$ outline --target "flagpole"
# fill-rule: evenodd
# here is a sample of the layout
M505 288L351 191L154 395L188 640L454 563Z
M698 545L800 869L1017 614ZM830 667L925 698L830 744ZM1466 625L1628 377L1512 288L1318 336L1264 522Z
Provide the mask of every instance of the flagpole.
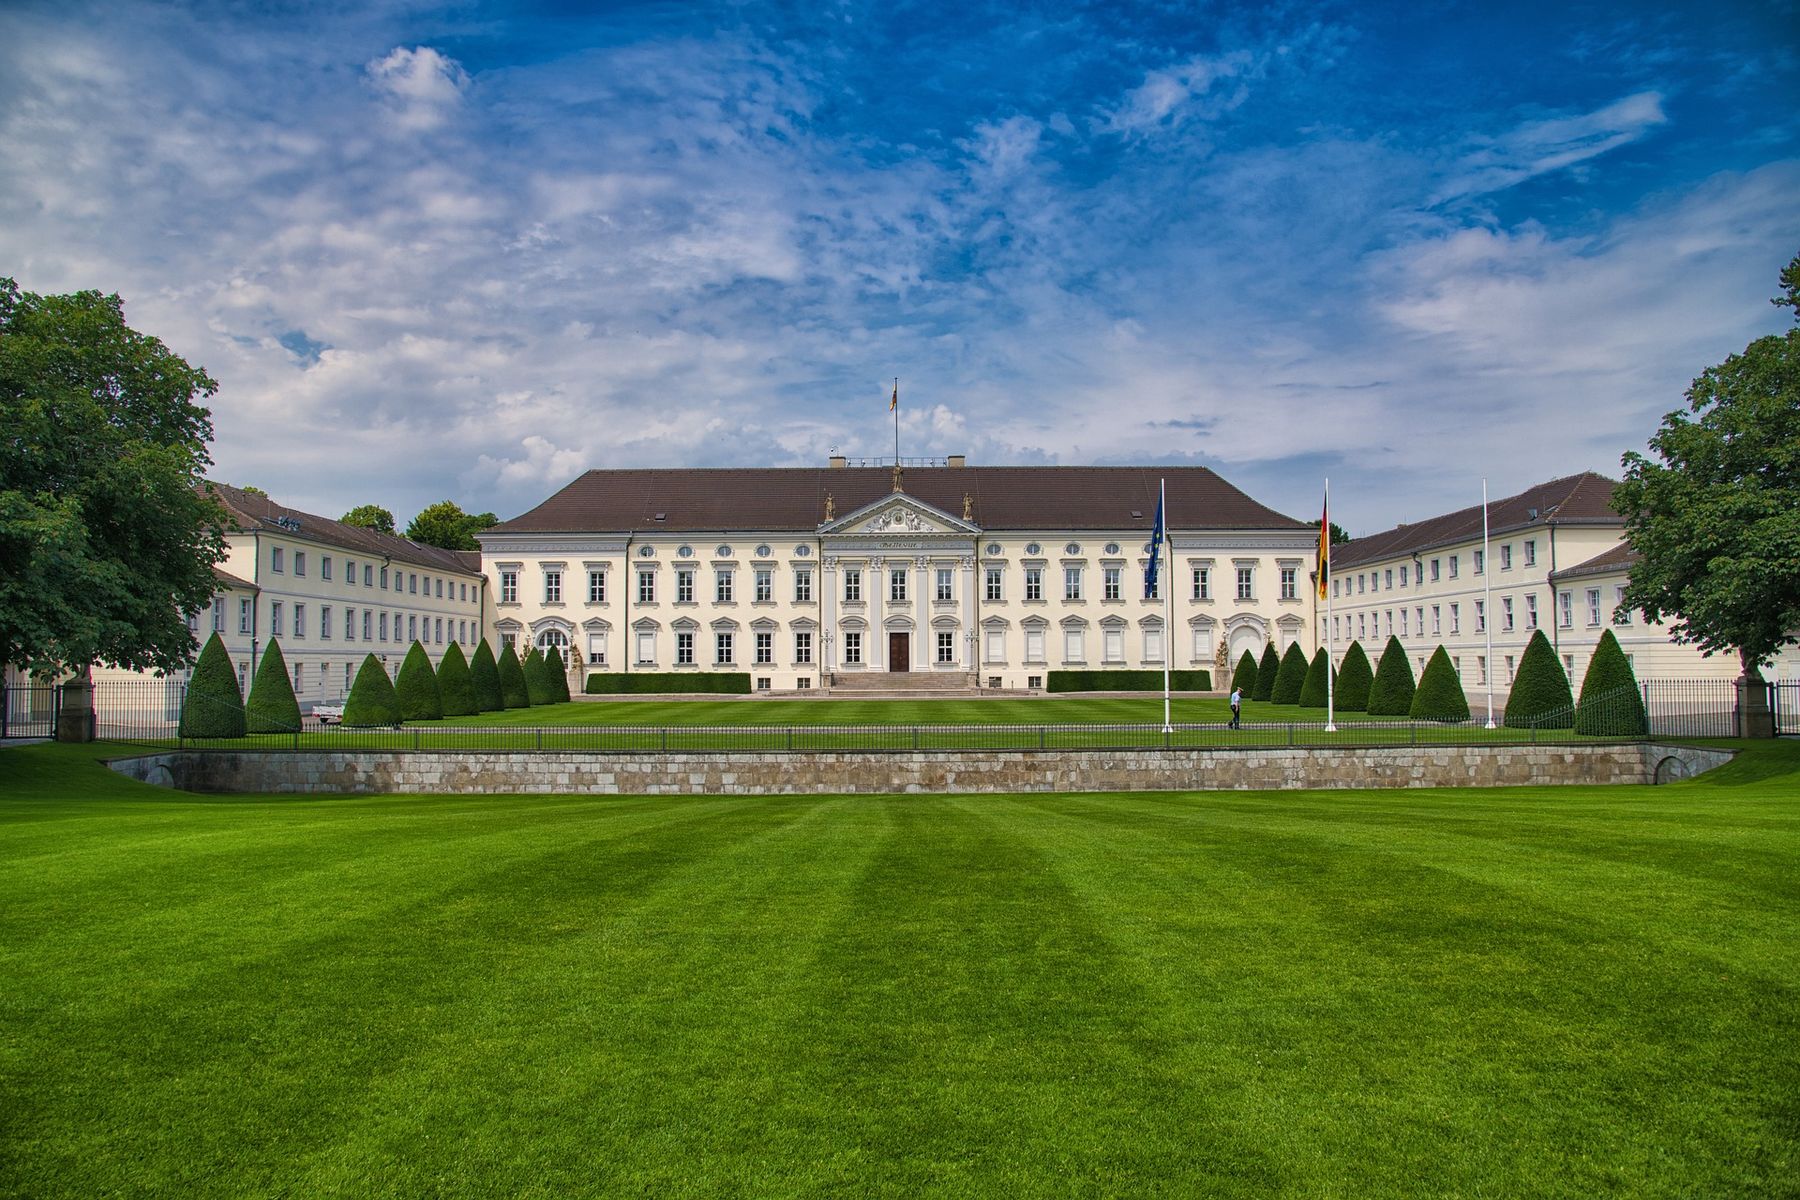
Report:
M1165 620L1163 648L1164 700L1164 734L1172 733L1170 685L1170 667L1172 652L1172 580L1158 579L1164 593ZM1159 481L1159 511L1163 513L1162 549L1172 548L1172 538L1169 533L1168 518L1166 507L1166 479ZM1172 561L1166 553L1163 576L1170 576L1172 571Z
M900 448L897 392L898 378L895 376L892 407L894 414L895 452L895 466L898 470L900 463Z
M1335 588L1327 593L1328 611L1326 623L1327 659L1327 720L1324 731L1336 732L1334 720L1334 642L1332 628ZM1325 481L1325 497L1324 512L1322 516L1321 543L1325 548L1320 564L1320 588L1323 592L1327 586L1331 540L1329 514L1329 477Z
M1494 666L1492 648L1491 574L1488 503L1488 480L1483 478L1483 563L1484 596L1482 625L1486 636L1486 666L1484 671L1487 687L1487 719L1485 728L1491 730L1495 728L1493 709L1493 684Z

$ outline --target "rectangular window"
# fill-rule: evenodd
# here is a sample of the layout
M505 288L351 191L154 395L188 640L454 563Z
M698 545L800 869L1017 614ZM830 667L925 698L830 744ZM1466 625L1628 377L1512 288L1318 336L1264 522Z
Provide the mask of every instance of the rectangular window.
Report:
M1526 628L1529 630L1538 628L1537 598L1536 593L1526 594Z
M1574 677L1575 670L1574 655L1565 653L1562 657L1565 672L1570 678Z
M603 666L606 662L606 645L607 635L603 632L589 632L588 637L588 659L590 663Z
M1366 614L1359 613L1356 618L1359 639L1367 637L1367 632L1365 622L1365 618Z
M1431 560L1431 579L1434 583L1440 581L1440 559L1435 558Z
M1042 629L1027 629L1025 635L1025 661L1029 663L1040 663L1046 661L1045 646L1045 636Z
M408 591L412 594L417 594L418 588L418 575L416 573L408 575Z
M1478 682L1484 686L1488 681L1487 657L1484 655L1477 656L1478 674Z
M379 585L381 589L386 590L389 588L389 568L385 565L380 568L380 580Z
M321 606L320 638L328 640L332 637L332 609L330 605Z
M638 631L636 639L636 661L641 665L650 665L655 663L655 635L653 631Z
M1388 590L1392 590L1394 586L1393 577L1393 570L1390 568L1385 571L1385 576L1384 585Z
M1280 572L1280 598L1284 600L1293 600L1298 598L1297 591L1297 568L1291 567L1281 567Z
M1365 593L1367 579L1366 575L1359 573L1356 577L1356 589L1359 594Z
M1116 628L1108 628L1103 631L1103 661L1107 663L1122 663L1124 659L1124 631Z
M1474 629L1476 633L1484 632L1486 628L1485 600L1477 600L1473 602L1474 606L1475 624Z
M599 570L588 570L588 604L603 604L606 600L606 572Z
M1408 585L1408 570L1404 565L1400 568L1398 581L1401 589L1405 589Z
M444 598L444 580L440 577L434 581L434 594L435 598Z
M372 616L371 610L363 609L361 616L361 638L365 641L371 640Z
M1504 657L1505 667L1505 677L1506 681L1509 686L1514 682L1515 678L1514 656L1508 655Z
M389 640L389 614L384 611L379 614L379 640L385 642Z
M562 574L560 570L551 569L544 572L544 603L549 604L560 604L562 600Z
M952 569L946 568L936 568L935 573L935 599L940 602L949 602L954 600L954 582Z
M1042 569L1037 567L1026 567L1024 574L1024 585L1025 593L1024 597L1026 601L1042 601Z
M434 643L441 645L444 643L444 619L440 617L433 619L433 625Z
M692 665L694 661L694 634L690 631L677 631L676 636L676 656L675 660L677 665Z
M1003 600L1003 577L1001 568L991 566L986 568L985 577L985 597L987 601L998 602Z
M211 627L213 632L221 633L225 631L226 623L226 598L222 595L214 597L211 613Z
M251 625L253 617L253 601L248 599L240 599L239 607L238 633L243 634L251 633Z
M1065 643L1064 656L1065 662L1078 663L1084 661L1084 631L1079 628L1071 628L1064 631Z
M1536 564L1536 545L1535 540L1528 540L1523 543L1524 551L1524 565L1528 567Z
M284 549L279 546L272 548L271 565L272 572L280 573L285 573L284 562Z
M1449 604L1450 622L1450 633L1455 634L1460 633L1460 606L1456 603Z
M715 599L717 603L730 603L734 601L734 573L732 569L726 568L716 569L715 578Z
M1164 579L1169 573L1165 570L1159 570L1154 580L1150 582L1145 599L1160 600L1160 594Z
M344 611L345 618L344 631L344 640L349 641L355 640L356 632L356 611L352 608L347 607Z
M1161 629L1149 629L1144 632L1144 658L1146 662L1162 663L1163 659L1162 639L1163 635ZM1204 648L1198 648L1197 659L1204 652Z
M765 665L773 663L773 634L769 632L756 632L754 636L754 645L755 663L759 665Z
M419 640L417 624L418 619L416 615L409 615L407 619L407 642Z
M1431 631L1433 635L1441 633L1441 606L1434 604L1431 608L1432 618Z
M986 630L984 660L989 663L997 663L1004 662L1005 658L1004 646L1005 636L1003 631L996 629Z
M1558 617L1559 625L1563 628L1572 628L1572 591L1564 590L1558 593Z
M199 630L199 617L197 612L188 614L186 622L189 633L197 637Z
M298 577L304 577L306 574L306 553L303 551L295 551L293 559L294 574Z
M694 599L694 582L695 572L691 569L678 569L675 574L676 584L675 603L692 603Z
M295 603L294 608L294 638L299 639L305 639L305 626L306 606L302 603Z
M1064 592L1066 601L1078 601L1082 599L1082 567L1065 567L1065 585Z
M502 570L500 574L500 602L507 604L518 603L518 572L511 570Z
M1512 568L1512 546L1509 542L1501 545L1501 569L1509 572Z
M1631 624L1630 610L1625 607L1625 586L1615 586L1615 609L1611 623L1619 627Z
M654 571L648 570L639 570L637 577L637 601L641 604L655 603L656 595L656 575Z
M794 578L794 602L799 603L811 603L813 599L813 577L811 568L796 568Z
M1472 568L1473 574L1479 576L1485 574L1485 550L1474 550L1472 553Z
M1400 634L1403 638L1409 636L1407 611L1403 607L1400 611Z
M1192 569L1192 600L1210 600L1210 568L1200 567Z
M797 631L794 635L794 658L797 665L810 665L813 661L813 634L809 631Z
M715 663L720 664L732 664L734 660L734 635L729 632L716 632L715 637Z
M843 660L846 665L859 665L863 662L862 651L862 635L860 631L846 631L843 635Z
M770 602L773 598L772 570L763 568L755 570L754 581L754 598L756 602Z
M300 663L295 663L293 669L293 676L294 690L297 694L304 691L304 666Z
M369 587L373 586L373 575L374 569L372 564L365 564L362 569L362 586ZM385 568L383 568L383 581L385 585Z
M943 664L950 664L955 662L955 632L939 631L936 636L936 662Z
M345 580L348 586L355 586L357 583L357 565L355 560L345 560Z
M889 601L895 603L904 603L907 599L907 571L903 568L889 568Z
M344 685L343 683L344 694L347 695L352 685L353 665L347 662L344 665Z
M862 598L861 579L861 570L857 568L846 568L844 575L844 601L849 602L860 602Z
M331 556L322 556L321 567L321 578L330 581L333 577L333 566Z
M1253 585L1254 580L1252 567L1245 567L1236 568L1236 596L1238 600L1250 600L1254 598Z
M1458 577L1459 571L1459 555L1450 555L1448 562L1448 572L1449 578L1454 579Z
M1103 598L1107 600L1118 600L1122 598L1122 568L1114 566L1103 567Z
M1422 605L1415 608L1415 627L1421 636L1425 633L1425 628L1424 609Z
M1586 591L1588 614L1587 624L1591 627L1598 627L1601 623L1600 601L1601 591L1597 588L1591 588Z

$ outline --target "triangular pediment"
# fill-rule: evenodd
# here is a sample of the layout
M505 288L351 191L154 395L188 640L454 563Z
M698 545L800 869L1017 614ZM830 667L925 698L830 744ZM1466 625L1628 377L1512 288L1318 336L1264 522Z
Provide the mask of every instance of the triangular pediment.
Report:
M891 493L858 509L819 526L820 533L883 536L924 534L957 535L973 535L980 532L980 527L904 493Z

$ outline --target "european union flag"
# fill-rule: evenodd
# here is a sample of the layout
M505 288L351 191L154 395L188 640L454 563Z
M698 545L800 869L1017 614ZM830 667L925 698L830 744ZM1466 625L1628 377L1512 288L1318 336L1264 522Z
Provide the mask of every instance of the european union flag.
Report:
M1163 498L1159 490L1159 499L1155 517L1150 554L1145 573L1144 586L1144 599L1154 598L1157 593L1157 581L1161 551L1165 536L1164 509Z

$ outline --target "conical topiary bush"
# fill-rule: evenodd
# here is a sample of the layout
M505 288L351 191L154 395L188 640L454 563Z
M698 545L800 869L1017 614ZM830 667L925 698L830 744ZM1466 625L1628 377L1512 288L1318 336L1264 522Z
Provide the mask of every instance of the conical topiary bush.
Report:
M1309 665L1306 657L1296 641L1290 645L1280 661L1270 699L1271 703L1282 705L1293 705L1298 703Z
M1242 692L1246 698L1253 698L1256 686L1257 672L1257 659L1250 649L1245 649L1238 662L1231 681L1232 686Z
M1328 696L1328 678L1327 673L1330 669L1328 652L1321 646L1316 652L1309 667L1297 703L1302 707L1323 708L1327 706Z
M1366 654L1358 641L1353 641L1345 655L1335 681L1335 708L1340 711L1366 711L1373 682L1373 671Z
M255 734L290 733L298 729L301 723L301 716L285 659L277 640L271 639L261 658L254 676L249 697L245 704L246 731Z
M1574 699L1567 676L1549 640L1541 629L1533 634L1520 660L1505 707L1504 725L1514 728L1569 728L1573 723Z
M402 720L428 720L439 719L444 715L438 681L427 652L419 641L414 641L403 662L395 684L395 692Z
M528 698L532 706L539 706L554 702L554 685L548 674L546 662L542 653L537 647L531 647L521 662L521 672L525 682Z
M372 653L365 657L356 675L349 696L346 701L342 721L343 726L397 726L401 720L399 705L395 690L383 664Z
M1416 688L1409 714L1414 720L1453 721L1466 721L1469 717L1469 710L1460 680L1445 648L1440 645L1430 658Z
M570 702L571 698L568 683L568 673L566 664L560 648L552 648L545 656L547 671L553 694L552 702L563 703Z
M1371 715L1406 716L1410 714L1416 688L1411 666L1404 650L1397 637L1390 636L1379 661L1369 695L1367 710Z
M479 711L469 666L459 645L451 641L438 667L437 678L443 716L447 718L470 715Z
M529 707L531 703L521 664L512 644L507 641L497 659L497 665L501 695L506 709Z
M1632 666L1611 630L1607 629L1603 633L1584 677L1580 701L1575 720L1575 733L1593 736L1647 736L1649 732L1647 714Z
M496 658L484 637L478 643L470 662L470 676L478 712L490 712L503 710L506 706L502 691Z
M1255 692L1251 699L1259 701L1268 701L1273 693L1280 666L1280 657L1273 643L1268 642L1257 666Z
M219 635L214 633L203 648L185 691L179 725L179 735L184 738L239 738L246 733L246 715L234 668Z

